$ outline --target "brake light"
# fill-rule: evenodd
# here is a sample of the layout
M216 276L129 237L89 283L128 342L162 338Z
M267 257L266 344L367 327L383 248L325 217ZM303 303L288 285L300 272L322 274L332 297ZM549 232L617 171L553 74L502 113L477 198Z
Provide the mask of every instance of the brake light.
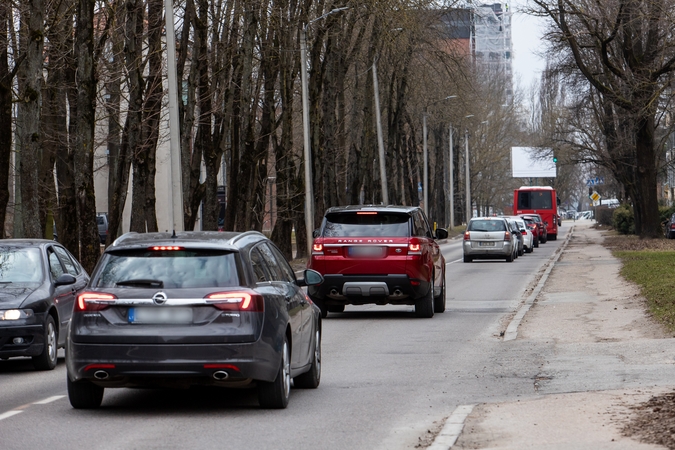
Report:
M422 254L421 250L421 246L418 240L414 239L409 242L408 250L408 254L411 255L411 254L416 255L414 254L420 255Z
M360 215L375 215L379 214L377 212L365 211L360 211L355 214Z
M164 250L174 251L183 250L183 247L173 246L154 246L149 248L151 249L149 250L158 251L166 251Z
M670 226L671 229L675 229L675 223L672 223Z
M242 292L221 292L219 293L212 293L205 297L208 303L221 310L236 311L241 311L260 312L264 311L264 300L262 296L256 293Z
M75 312L92 311L97 311L102 310L113 304L117 298L115 295L111 294L96 292L83 292L78 296L76 305L75 306Z
M115 369L115 364L90 364L86 366L85 365L84 371L94 370L109 369Z
M506 231L504 235L504 241L509 241L511 240L511 236L510 232Z
M323 254L323 245L320 243L314 243L312 249L313 254Z
M469 239L470 241L470 233L469 231L465 231L463 239L468 241Z

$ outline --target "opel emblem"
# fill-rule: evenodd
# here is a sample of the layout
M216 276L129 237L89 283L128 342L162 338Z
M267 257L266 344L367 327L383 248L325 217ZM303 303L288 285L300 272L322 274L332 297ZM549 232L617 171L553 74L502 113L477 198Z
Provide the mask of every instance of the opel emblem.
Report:
M162 305L166 303L167 299L167 295L163 292L157 292L152 298L153 302L157 305Z

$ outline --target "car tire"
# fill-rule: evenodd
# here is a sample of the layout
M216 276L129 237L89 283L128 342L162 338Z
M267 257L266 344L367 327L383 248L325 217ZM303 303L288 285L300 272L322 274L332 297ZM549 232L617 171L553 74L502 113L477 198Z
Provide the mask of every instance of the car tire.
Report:
M67 390L70 403L73 408L78 409L95 409L101 406L104 393L104 388L94 384L87 380L82 380L75 382L71 381L69 376L67 379Z
M539 239L537 238L534 243L534 247L537 248L539 247Z
M345 308L345 305L328 305L326 306L327 312L336 313L340 313L344 312Z
M466 263L471 263L473 260L474 259L470 256L464 255L463 258L463 262Z
M282 348L282 356L279 368L275 380L271 382L258 381L258 397L259 403L262 408L273 409L283 409L287 407L290 393L290 358L288 341L285 337Z
M510 254L505 258L506 262L513 262L514 258L513 257L513 253Z
M430 286L428 293L419 299L416 300L415 305L415 313L417 317L422 318L432 318L434 314L434 308L433 285L433 278L432 281L432 286Z
M435 297L434 298L434 313L442 313L444 312L446 308L445 285L445 280L443 280L443 284L441 288L441 292L439 296Z
M557 234L553 234L547 239L553 240L551 241L556 241L557 239Z
M57 362L58 342L58 332L55 323L54 318L48 314L44 325L44 342L42 354L32 357L33 366L38 370L53 370L56 366Z
M294 378L294 387L305 389L314 389L318 387L320 383L321 373L321 334L318 328L315 333L315 343L311 366L309 371L295 377Z
M523 245L523 249L519 249L518 252L518 256L523 256L525 252L525 248Z

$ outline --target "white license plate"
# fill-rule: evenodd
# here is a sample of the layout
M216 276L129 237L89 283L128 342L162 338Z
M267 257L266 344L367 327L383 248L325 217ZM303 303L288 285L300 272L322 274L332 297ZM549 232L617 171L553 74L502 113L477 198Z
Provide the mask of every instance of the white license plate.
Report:
M484 247L493 247L495 246L495 242L479 242L479 246Z
M353 257L381 257L383 254L383 247L361 246L355 246L349 248L349 255Z
M182 324L191 323L193 318L193 312L191 308L163 307L156 307L144 308L130 308L128 314L128 323L157 324Z

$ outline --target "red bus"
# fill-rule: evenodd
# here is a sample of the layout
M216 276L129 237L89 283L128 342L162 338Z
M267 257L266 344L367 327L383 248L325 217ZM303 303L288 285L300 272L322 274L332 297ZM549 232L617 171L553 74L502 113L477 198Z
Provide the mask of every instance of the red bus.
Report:
M546 225L548 239L556 240L558 232L557 210L558 202L555 189L549 186L524 186L514 190L514 215L533 213L539 214Z

